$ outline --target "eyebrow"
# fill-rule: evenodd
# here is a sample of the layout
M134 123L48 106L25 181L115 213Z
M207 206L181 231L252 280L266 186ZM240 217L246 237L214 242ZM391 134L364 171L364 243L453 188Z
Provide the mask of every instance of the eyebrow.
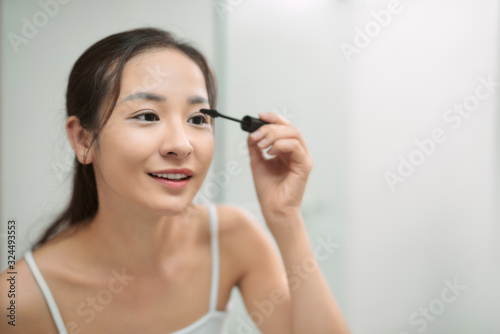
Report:
M187 102L190 104L196 104L205 103L209 104L209 102L206 98L199 96L191 96L187 98Z
M166 96L156 94L147 92L137 92L126 97L119 103L122 103L131 100L144 100L157 101L162 102L167 100ZM187 98L187 100L188 104L192 104L209 103L207 99L201 96L191 96Z
M120 103L131 100L136 100L143 99L141 100L161 101L165 101L166 97L164 96L146 92L137 92L135 93L130 95L124 98Z

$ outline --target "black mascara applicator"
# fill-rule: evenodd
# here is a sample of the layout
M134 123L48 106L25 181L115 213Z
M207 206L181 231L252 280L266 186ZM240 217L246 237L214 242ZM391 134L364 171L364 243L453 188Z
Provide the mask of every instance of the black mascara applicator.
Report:
M245 116L240 120L221 114L216 110L214 109L200 109L199 111L210 116L214 118L216 117L220 117L232 120L240 123L242 131L243 130L249 132L253 132L265 124L269 124L269 122L264 121L260 119L249 116Z

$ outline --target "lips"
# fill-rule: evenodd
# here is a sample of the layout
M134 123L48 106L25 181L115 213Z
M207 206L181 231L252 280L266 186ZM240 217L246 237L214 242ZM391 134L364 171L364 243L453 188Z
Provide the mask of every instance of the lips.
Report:
M147 174L153 177L161 178L173 181L180 181L188 179L192 177L190 175L180 174L161 174L149 173Z
M174 169L169 169L154 171L148 174L154 173L155 174L184 174L188 176L192 176L193 175L193 171L191 169L187 168L178 168Z
M156 176L150 173L148 173L154 180L170 188L177 189L183 188L189 183L191 176L188 176L188 177L184 179L176 180Z
M194 173L191 169L187 168L176 168L170 169L158 170L147 174L155 180L160 183L170 188L184 188L188 184Z

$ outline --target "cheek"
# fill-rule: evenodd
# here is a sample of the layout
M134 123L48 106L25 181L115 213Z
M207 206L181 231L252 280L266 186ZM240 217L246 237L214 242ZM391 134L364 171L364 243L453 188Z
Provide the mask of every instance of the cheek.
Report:
M106 160L105 164L121 171L134 169L146 159L153 145L153 141L143 132L137 131L120 131L116 129L111 133L107 132L103 139L102 145L102 155Z
M198 153L200 157L201 158L207 160L211 160L213 157L215 145L213 134L211 134L203 137L203 139L198 141L197 148L198 146Z

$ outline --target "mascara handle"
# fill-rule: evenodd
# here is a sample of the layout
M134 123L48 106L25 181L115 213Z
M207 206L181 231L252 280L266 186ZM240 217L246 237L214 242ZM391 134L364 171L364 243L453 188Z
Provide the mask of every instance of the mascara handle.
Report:
M269 122L264 121L260 119L249 116L244 116L241 122L241 129L248 132L253 132L265 124L269 124Z

